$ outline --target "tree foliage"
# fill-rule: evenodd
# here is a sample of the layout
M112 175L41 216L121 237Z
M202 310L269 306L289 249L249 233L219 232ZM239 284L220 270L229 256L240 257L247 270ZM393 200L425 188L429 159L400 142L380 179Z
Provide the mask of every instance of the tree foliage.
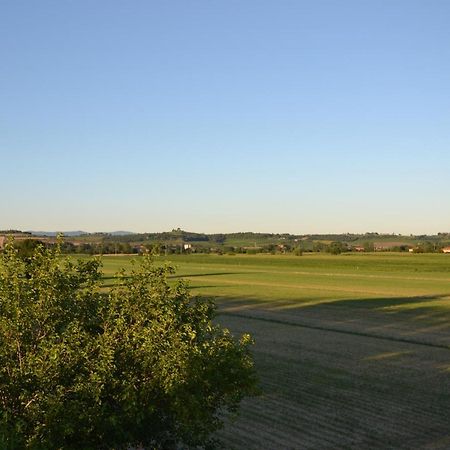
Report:
M220 428L225 412L235 412L243 396L255 394L255 374L249 350L251 339L247 334L236 342L228 331L213 323L214 307L212 303L191 297L185 283L170 284L167 276L174 271L169 267L156 267L148 257L142 257L142 262L131 274L119 276L113 288L107 293L100 287L100 260L91 259L74 263L61 257L58 249L37 248L29 259L20 258L12 245L8 245L0 260L0 449L28 448L39 449L71 448L76 449L115 449L137 446L148 448L169 448L211 445L211 433Z

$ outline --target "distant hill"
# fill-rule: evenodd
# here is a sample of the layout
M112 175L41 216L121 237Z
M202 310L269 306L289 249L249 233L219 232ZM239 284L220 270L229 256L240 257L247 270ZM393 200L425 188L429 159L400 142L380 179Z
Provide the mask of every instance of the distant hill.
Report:
M89 234L89 233L82 231L28 231L26 232L30 233L35 236L43 236L54 237L61 233L65 236L71 236L69 237L77 236L81 236Z
M251 249L265 248L271 251L278 248L287 249L294 249L299 248L305 251L322 251L333 243L340 243L343 249L350 249L358 247L382 251L394 250L399 251L406 251L410 248L419 247L436 249L450 244L450 233L446 232L433 235L414 235L404 236L397 234L389 234L372 232L364 233L322 234L311 234L267 233L243 232L206 234L189 231L178 228L170 231L146 233L138 233L122 230L107 232L88 232L80 230L63 232L64 236L78 245L82 243L101 244L103 249L108 245L119 243L135 246L149 244L154 245L181 246L187 243L192 245L197 249L203 248L212 250L223 249L227 251L237 251L241 249ZM16 230L10 230L1 234L27 234L33 237L54 239L60 233L56 231L38 231L20 232Z
M125 253L140 252L144 249L163 251L167 254L175 252L182 253L186 251L198 253L218 252L223 253L265 253L308 252L387 251L424 253L437 252L446 246L450 246L450 232L443 232L432 235L405 235L371 232L363 233L321 234L258 233L248 231L244 232L206 234L189 231L178 228L169 231L146 233L138 233L121 230L110 232L64 231L65 252L84 252L92 254ZM36 231L22 232L18 230L5 230L0 236L12 234L16 240L36 239L52 243L56 241L57 231Z
M135 232L127 231L112 231L114 232L106 233L114 236L120 236L133 235L137 234Z
M114 236L124 236L136 234L135 233L127 231L100 232L92 233L87 232L79 230L80 231L26 231L35 236L43 236L54 237L61 233L65 236L68 237L85 236L93 234L109 235Z

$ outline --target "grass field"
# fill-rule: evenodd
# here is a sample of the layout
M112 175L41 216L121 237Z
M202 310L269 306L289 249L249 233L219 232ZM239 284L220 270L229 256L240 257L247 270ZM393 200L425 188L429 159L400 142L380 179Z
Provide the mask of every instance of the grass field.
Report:
M202 255L173 256L169 259L177 268L177 275L190 281L192 292L198 295L215 297L219 308L218 320L237 334L249 331L255 338L254 356L261 382L262 396L244 401L241 415L220 434L227 448L247 449L330 448L430 448L450 448L450 256L439 254L432 255L379 253L363 254L285 256L241 255L232 256ZM119 267L130 267L130 257L104 257L105 284Z

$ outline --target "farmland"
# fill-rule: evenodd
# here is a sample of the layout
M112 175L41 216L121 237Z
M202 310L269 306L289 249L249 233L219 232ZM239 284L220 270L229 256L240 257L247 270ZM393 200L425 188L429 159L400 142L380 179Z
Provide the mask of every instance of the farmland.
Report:
M237 334L249 331L255 339L254 356L261 383L262 396L246 400L236 421L227 425L221 434L227 448L450 448L450 256L442 255L380 253L331 255L309 254L300 257L283 255L175 255L157 258L157 263L170 261L178 269L175 277L187 278L194 294L215 298L219 309L218 321ZM106 287L119 267L129 268L131 257L103 257Z

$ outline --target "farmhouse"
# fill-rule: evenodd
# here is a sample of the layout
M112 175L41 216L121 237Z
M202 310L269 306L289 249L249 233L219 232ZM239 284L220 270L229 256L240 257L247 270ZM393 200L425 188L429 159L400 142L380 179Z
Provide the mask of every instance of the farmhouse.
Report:
M446 246L448 247L444 247L442 250L443 253L450 253L450 246Z

